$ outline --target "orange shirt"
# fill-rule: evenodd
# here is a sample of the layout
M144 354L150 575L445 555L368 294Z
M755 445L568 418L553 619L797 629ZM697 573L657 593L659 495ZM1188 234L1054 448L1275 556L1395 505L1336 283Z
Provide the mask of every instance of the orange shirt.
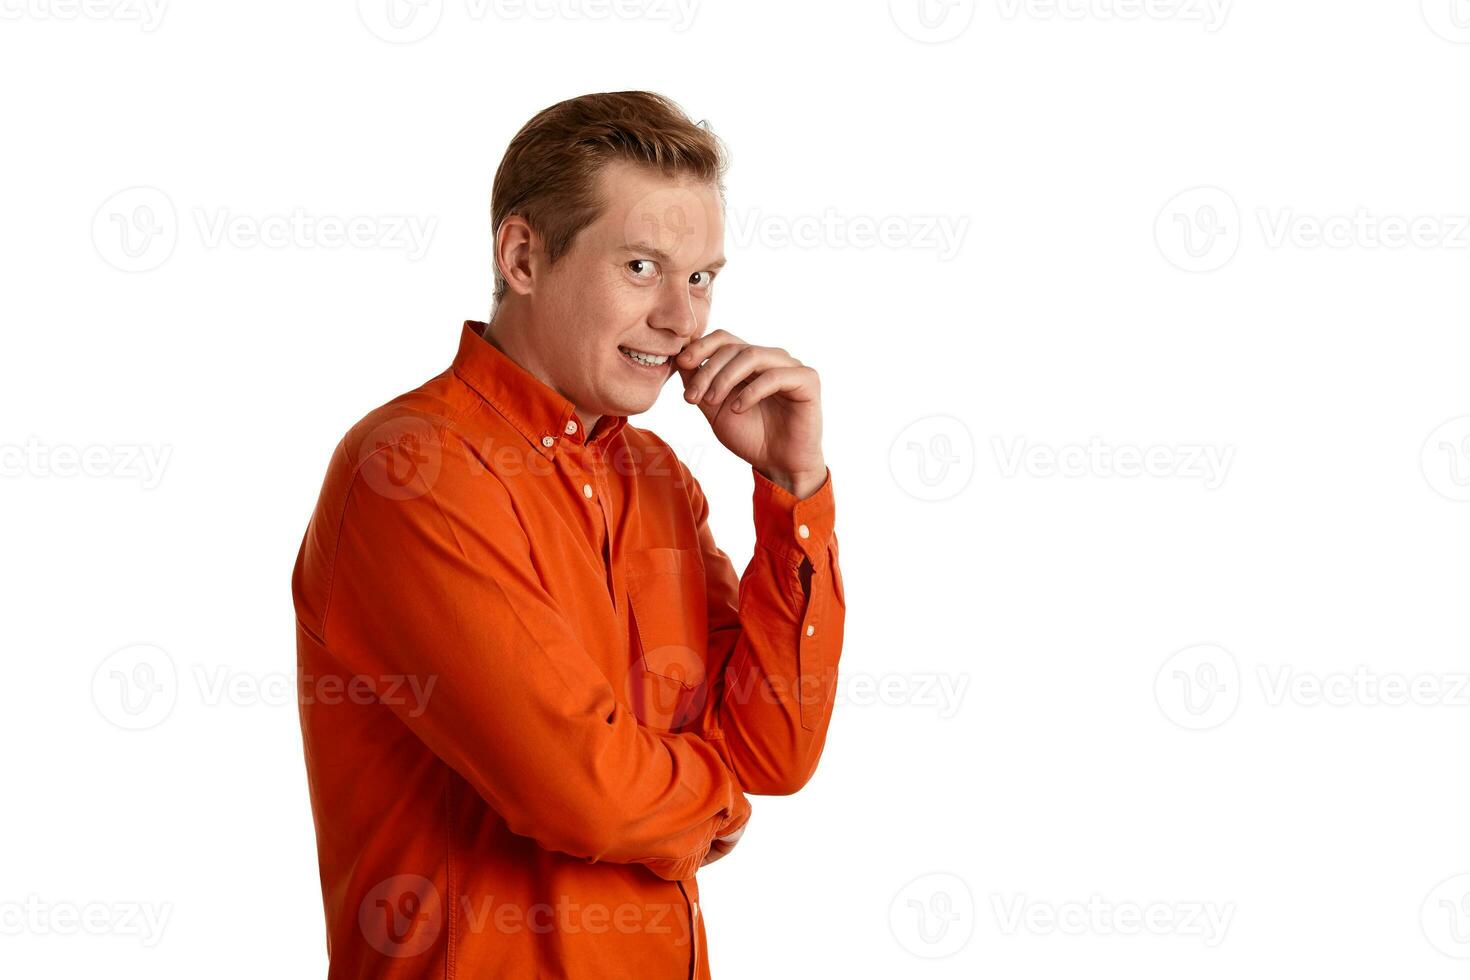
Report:
M664 441L615 415L583 433L572 404L483 339L483 322L467 321L451 368L364 416L337 445L294 569L301 724L319 857L331 978L709 978L695 874L715 837L733 834L751 815L747 794L790 794L805 785L818 763L831 716L845 613L830 474L819 491L801 501L753 469L756 547L741 578L711 536L701 486Z

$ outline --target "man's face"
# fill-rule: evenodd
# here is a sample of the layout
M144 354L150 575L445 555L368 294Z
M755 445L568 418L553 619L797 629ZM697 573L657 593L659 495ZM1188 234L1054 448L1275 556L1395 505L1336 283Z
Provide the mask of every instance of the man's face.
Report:
M683 178L672 178L620 160L604 167L599 176L603 210L597 219L578 233L570 250L551 267L538 255L536 283L531 297L538 362L557 389L587 415L635 415L648 410L675 369L674 356L707 329L714 275L723 264L723 217L720 196L715 185ZM660 363L645 366L629 355L627 351L664 357Z

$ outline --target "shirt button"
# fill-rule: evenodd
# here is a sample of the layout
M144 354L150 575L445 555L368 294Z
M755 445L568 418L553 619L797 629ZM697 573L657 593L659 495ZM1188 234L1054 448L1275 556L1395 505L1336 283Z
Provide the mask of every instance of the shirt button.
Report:
M544 447L552 447L555 441L553 436L548 435L542 437L541 442Z
M815 628L813 624L808 624L805 631L807 636L810 636L814 634Z
M565 433L569 435L574 434L577 429L577 422L574 420L568 420L565 426Z
M798 528L798 533L800 537L804 539L810 537L810 532L808 526L805 524L801 524Z
M590 499L593 495L593 490L590 484L584 484L583 489L584 496Z

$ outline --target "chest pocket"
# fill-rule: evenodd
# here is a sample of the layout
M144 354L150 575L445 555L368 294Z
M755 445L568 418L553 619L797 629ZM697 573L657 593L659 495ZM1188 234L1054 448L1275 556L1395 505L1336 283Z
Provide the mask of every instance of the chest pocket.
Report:
M626 565L630 605L641 650L641 667L646 672L677 683L686 689L700 688L705 682L708 636L708 618L705 575L701 554L697 549L669 548L645 548L628 553Z

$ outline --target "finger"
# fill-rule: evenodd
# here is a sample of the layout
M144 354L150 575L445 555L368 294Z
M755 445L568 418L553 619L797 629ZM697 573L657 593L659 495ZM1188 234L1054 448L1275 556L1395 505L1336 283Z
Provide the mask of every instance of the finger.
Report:
M686 400L697 403L708 388L710 382L729 361L747 349L747 345L737 344L728 344L712 352L702 366L692 370L691 376L686 380Z
M731 410L735 412L745 412L765 398L777 393L783 393L794 401L810 401L818 397L818 383L816 370L805 366L777 368L763 372L741 390L731 404Z
M680 367L696 368L716 350L730 343L744 343L739 338L722 329L715 329L692 341L676 359L676 365Z
M740 382L756 372L795 366L796 362L786 353L777 349L761 347L747 347L727 362L711 380L702 398L705 403L720 405Z

